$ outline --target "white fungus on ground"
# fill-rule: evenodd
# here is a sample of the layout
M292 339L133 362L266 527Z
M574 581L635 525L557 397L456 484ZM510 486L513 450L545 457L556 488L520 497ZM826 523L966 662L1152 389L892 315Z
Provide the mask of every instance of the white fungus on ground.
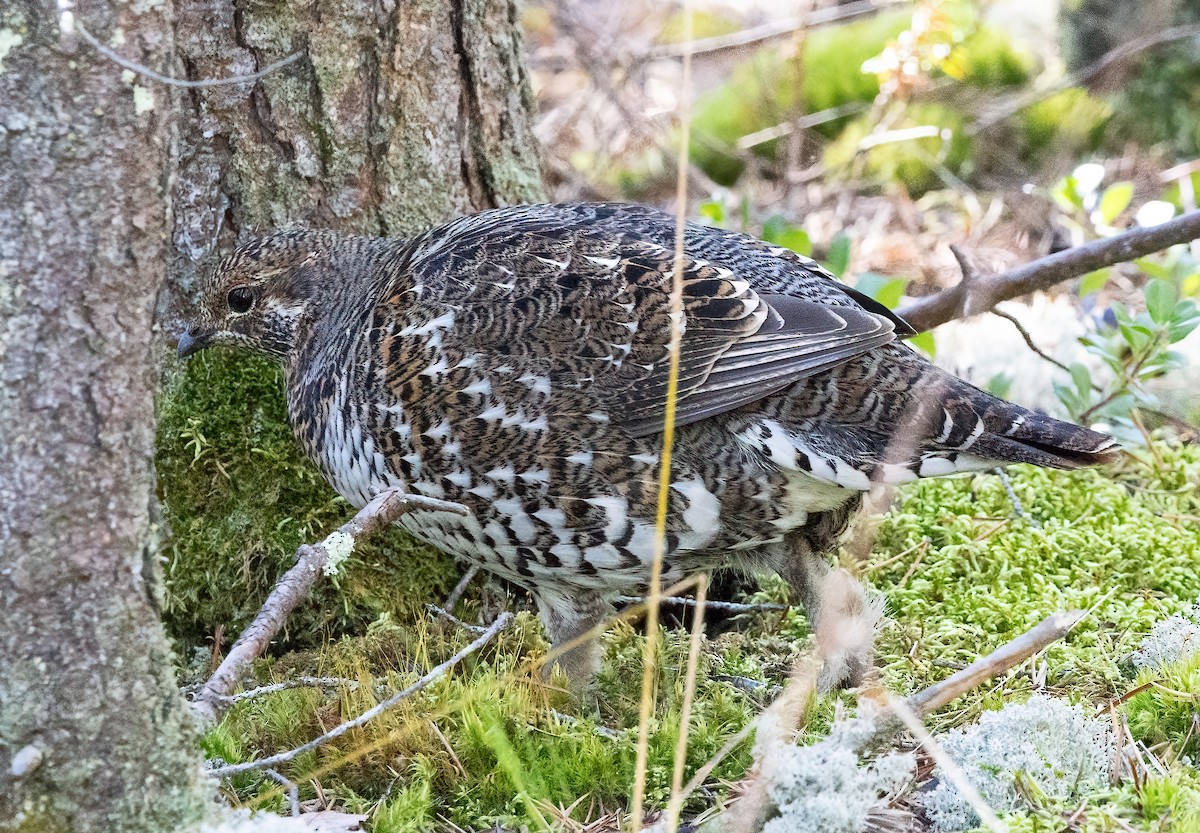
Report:
M949 732L939 739L945 751L962 769L970 783L976 787L986 805L999 814L1016 811L1026 807L1016 785L1019 777L1037 786L1046 796L1070 801L1107 785L1115 740L1107 724L1087 717L1079 706L1037 694L1027 702L984 713L976 724ZM963 831L980 825L979 816L948 781L943 779L921 800L936 831Z
M1140 670L1145 669L1160 670L1166 666L1185 659L1200 651L1200 599L1187 611L1157 622L1132 656L1132 662Z

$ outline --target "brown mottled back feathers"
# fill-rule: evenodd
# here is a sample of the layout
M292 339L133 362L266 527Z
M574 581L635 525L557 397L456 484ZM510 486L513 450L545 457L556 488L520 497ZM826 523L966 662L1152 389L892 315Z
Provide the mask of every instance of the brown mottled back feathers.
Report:
M468 505L470 518L416 512L402 522L413 534L526 585L546 599L584 587L607 594L645 581L649 567L671 328L670 298L675 228L672 217L651 209L615 203L503 208L454 221L406 242L291 232L267 238L236 257L215 277L200 338L254 345L258 323L222 311L221 298L230 287L249 286L262 298L255 310L281 319L270 351L283 355L288 369L289 411L298 437L340 492L359 506L384 487L395 486ZM793 532L824 530L809 549L826 548L868 485L1023 461L1068 468L1101 461L1112 451L1110 439L996 399L940 370L895 339L911 331L894 314L840 284L812 260L742 235L690 224L685 233L681 367L667 545L667 578L717 566L760 563Z

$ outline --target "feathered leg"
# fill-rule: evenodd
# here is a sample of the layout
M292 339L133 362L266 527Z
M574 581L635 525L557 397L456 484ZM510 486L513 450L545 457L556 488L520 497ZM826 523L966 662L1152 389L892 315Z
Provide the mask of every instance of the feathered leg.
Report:
M612 604L599 594L582 590L569 597L552 593L536 593L535 597L541 619L551 643L551 659L543 668L543 674L548 680L554 665L558 665L567 677L572 691L577 695L585 693L591 685L600 666L601 652L598 635L585 636L614 612Z
M882 613L882 603L867 597L862 585L845 570L830 568L825 555L844 527L849 511L837 511L812 517L809 525L787 535L783 543L771 552L771 565L788 583L803 605L824 660L817 687L823 692L862 685L873 669L874 639Z

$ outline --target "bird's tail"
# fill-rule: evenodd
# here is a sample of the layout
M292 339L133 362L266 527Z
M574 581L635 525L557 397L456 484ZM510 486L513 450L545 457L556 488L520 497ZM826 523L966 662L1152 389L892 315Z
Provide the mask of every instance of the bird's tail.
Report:
M917 478L983 470L1013 463L1026 463L1062 469L1074 469L1114 461L1121 451L1113 438L1000 399L940 369L907 348L887 346L869 361L851 362L821 376L802 381L773 403L775 417L758 420L738 435L746 443L760 448L776 465L853 489L868 489L874 483L899 483Z

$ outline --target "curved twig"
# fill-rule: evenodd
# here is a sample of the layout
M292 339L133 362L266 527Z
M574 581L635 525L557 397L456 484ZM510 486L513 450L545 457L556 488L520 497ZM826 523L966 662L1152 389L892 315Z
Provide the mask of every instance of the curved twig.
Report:
M346 555L360 539L380 531L408 512L416 510L432 510L464 515L469 511L459 504L404 493L398 490L388 490L376 496L348 522L318 544L301 546L297 553L297 563L279 580L254 620L243 632L220 665L192 702L195 715L202 723L215 722L228 707L230 694L253 660L259 656L282 627L288 616L310 593L313 586L328 565L331 551Z
M303 51L298 51L265 67L261 70L250 74L213 79L187 80L163 75L149 68L123 57L104 44L87 30L79 21L75 20L72 29L104 57L123 68L156 82L171 86L190 89L207 88L254 82L276 71L297 61L304 55Z
M442 676L466 657L482 648L515 620L513 613L505 611L487 629L470 644L439 665L408 687L394 694L352 720L347 721L322 735L296 748L262 759L212 769L211 773L219 777L225 777L248 771L273 767L289 762L301 755L327 743L348 732L365 724L380 714L422 690Z
M1136 259L1176 245L1200 239L1200 211L1191 211L1159 225L1134 229L1115 236L1094 241L1039 259L1018 268L994 275L980 274L934 294L917 300L897 311L918 333L967 315L989 311L999 303L1032 292L1046 289L1065 281L1111 265Z

